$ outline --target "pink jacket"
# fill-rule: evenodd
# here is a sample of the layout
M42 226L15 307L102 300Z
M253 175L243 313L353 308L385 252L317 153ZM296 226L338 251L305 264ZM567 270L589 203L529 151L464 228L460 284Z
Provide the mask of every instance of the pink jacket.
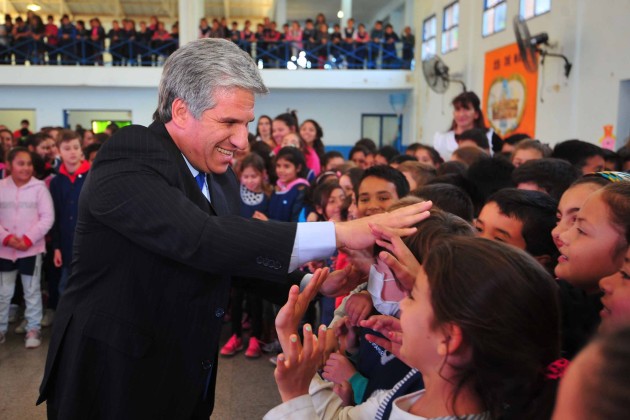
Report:
M13 261L17 259L36 255L45 252L45 236L52 226L54 221L54 209L51 196L44 182L33 178L26 184L18 188L11 177L0 179L0 258ZM11 247L4 245L10 235L20 238L24 235L33 244L27 251L19 251Z

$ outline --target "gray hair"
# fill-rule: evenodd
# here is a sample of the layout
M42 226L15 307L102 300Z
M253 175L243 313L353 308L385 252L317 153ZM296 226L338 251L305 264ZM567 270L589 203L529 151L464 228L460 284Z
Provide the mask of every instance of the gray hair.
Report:
M190 42L177 50L166 60L159 86L158 106L153 116L154 121L166 123L172 119L172 105L175 99L180 98L185 102L194 118L200 119L203 112L216 106L216 94L218 90L227 89L241 88L256 94L266 94L268 91L252 58L231 41L220 39L203 38Z

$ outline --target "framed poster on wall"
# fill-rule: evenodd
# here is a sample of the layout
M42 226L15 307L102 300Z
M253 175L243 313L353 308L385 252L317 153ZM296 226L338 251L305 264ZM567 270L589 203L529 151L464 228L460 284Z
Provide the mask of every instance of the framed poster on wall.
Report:
M524 133L534 138L535 134L538 73L531 73L526 70L520 59L518 47L516 43L490 51L486 53L485 62L483 107L487 126L491 127L500 137L506 137L515 133Z

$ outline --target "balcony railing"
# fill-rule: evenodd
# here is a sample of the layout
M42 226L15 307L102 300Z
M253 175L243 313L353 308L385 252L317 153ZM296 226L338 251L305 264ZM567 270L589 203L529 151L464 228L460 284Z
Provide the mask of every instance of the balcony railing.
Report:
M413 69L413 48L400 42L395 44L365 43L348 44L344 43L328 43L304 48L302 42L256 42L240 41L237 45L252 56L260 68L297 69ZM0 64L9 65L40 65L103 66L161 66L166 58L178 48L178 40L174 39L147 43L133 40L102 43L85 39L65 41L61 39L57 45L51 45L42 41L29 38L17 41L7 46L0 45Z

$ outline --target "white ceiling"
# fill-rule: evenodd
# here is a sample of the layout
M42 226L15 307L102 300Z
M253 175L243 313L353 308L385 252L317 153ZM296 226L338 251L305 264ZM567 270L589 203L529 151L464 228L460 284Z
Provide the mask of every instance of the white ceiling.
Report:
M135 18L155 15L162 18L176 18L178 13L178 0L0 0L0 8L5 13L25 15L28 5L34 3L42 7L37 13L42 16L51 15L59 16L66 13L72 16L108 18L117 18L128 17ZM205 16L210 17L220 17L225 16L229 19L243 19L260 20L266 16L273 17L276 0L205 0ZM288 21L295 20L302 21L309 17L313 19L320 12L324 13L329 23L337 20L337 13L340 8L341 0L286 0L287 8L286 16ZM352 14L356 21L369 23L374 16L387 2L380 0L353 0Z

